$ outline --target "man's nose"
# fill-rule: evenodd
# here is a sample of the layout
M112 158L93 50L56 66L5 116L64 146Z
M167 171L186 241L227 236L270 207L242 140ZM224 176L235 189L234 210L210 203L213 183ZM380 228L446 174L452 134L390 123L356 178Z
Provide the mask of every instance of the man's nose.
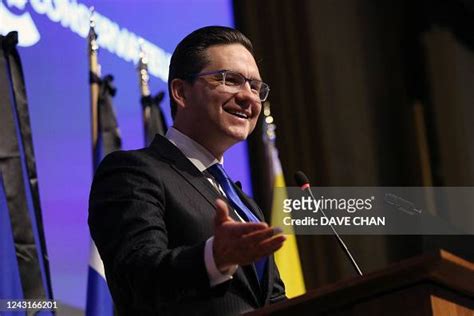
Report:
M260 103L260 99L259 97L252 89L249 82L247 81L245 81L245 82L241 87L238 94L237 94L240 98L245 99L249 99L253 101L253 102L257 102Z

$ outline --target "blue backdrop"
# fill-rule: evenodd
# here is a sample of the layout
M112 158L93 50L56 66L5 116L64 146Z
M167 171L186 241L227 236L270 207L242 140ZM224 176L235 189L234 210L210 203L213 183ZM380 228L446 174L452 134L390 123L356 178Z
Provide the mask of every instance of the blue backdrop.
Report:
M153 93L166 89L166 79L169 57L179 40L196 28L207 25L234 25L231 0L166 1L138 0L79 1L73 0L0 0L0 33L6 34L10 30L19 30L21 46L19 50L22 58L29 101L34 144L37 161L42 208L55 298L81 308L85 306L86 285L89 254L89 234L87 224L87 212L88 196L92 175L92 156L91 152L87 46L85 36L88 30L88 6L95 5L100 47L99 60L103 74L113 74L118 91L114 102L122 135L124 149L135 149L143 146L143 131L136 65L136 44L139 37L145 40L150 53L150 84ZM232 177L241 181L246 192L250 193L250 183L246 143L234 147L225 157L227 169ZM167 96L162 105L170 122L169 101Z

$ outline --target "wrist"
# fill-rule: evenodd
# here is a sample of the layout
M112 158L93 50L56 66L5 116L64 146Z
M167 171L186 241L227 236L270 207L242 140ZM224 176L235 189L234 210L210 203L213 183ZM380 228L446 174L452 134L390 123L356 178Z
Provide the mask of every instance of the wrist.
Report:
M214 237L211 237L206 241L204 259L206 268L208 275L211 288L212 287L232 279L232 275L234 274L238 267L237 265L231 267L224 273L217 268L216 263L214 258L213 249Z
M223 257L224 256L219 255L218 251L216 251L216 246L214 242L212 248L213 252L213 256L216 267L220 273L225 274L233 267L233 265L229 263L226 263Z

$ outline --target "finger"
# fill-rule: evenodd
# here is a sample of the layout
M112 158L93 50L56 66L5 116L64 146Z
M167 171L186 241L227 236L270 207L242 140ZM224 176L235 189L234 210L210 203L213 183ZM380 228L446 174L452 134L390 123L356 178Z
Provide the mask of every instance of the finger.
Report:
M279 235L268 239L263 242L257 246L253 245L248 245L243 247L243 251L245 251L246 257L246 262L254 262L264 257L267 257L271 255L276 251L282 247L284 242L287 238L283 235Z
M279 243L276 243L271 245L271 247L266 248L266 250L262 252L262 256L260 257L267 257L273 254L277 251L283 246L283 242Z
M282 246L286 239L286 236L282 235L277 235L263 241L258 245L259 249L259 252L266 253L270 253L270 254L277 250Z
M269 227L266 223L260 222L256 223L252 222L243 222L245 223L239 222L235 222L235 221L231 223L225 223L225 228L229 230L234 236L243 237L249 234L251 234L260 231L265 230Z
M243 242L247 242L253 244L258 244L263 241L274 236L276 233L274 229L275 228L270 227L265 229L252 232L243 236Z
M233 221L232 220L229 216L229 212L228 207L226 202L221 199L216 199L215 204L216 211L215 220L215 224L216 226L220 225L225 222L229 221Z

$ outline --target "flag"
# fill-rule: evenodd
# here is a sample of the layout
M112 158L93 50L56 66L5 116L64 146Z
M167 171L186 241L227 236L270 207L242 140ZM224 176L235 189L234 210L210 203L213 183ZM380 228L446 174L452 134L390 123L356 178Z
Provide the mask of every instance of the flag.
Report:
M97 34L95 31L95 20L93 6L90 11L88 42L89 72L89 76L91 108L91 130L93 166L93 172L96 170L104 156L113 151L121 148L121 139L115 114L112 102L112 98L115 94L116 90L112 83L114 78L110 75L100 78L100 65L98 61L98 53ZM110 316L114 314L114 310L112 298L106 282L103 263L96 247L92 240L89 266L88 271L88 278L86 312L86 316Z
M15 248L12 228L11 226L10 215L8 209L7 200L4 188L2 176L0 172L0 254L0 275L2 276L0 279L0 299L12 298L23 299L23 294L21 280ZM3 315L11 316L20 315L25 315L25 313L11 312L12 313L3 312Z
M93 149L93 170L95 171L103 157L112 152L121 149L121 138L114 108L112 102L112 98L116 93L116 89L113 85L113 78L110 74L101 79L96 77L90 78L99 84L99 90L97 106L98 106L97 116L98 122L98 134L96 146ZM105 316L114 314L113 302L106 281L103 263L101 259L95 244L91 241L91 250L88 274L88 282L86 312L86 316Z
M145 146L150 145L156 134L165 135L167 130L166 120L161 108L160 104L164 97L165 94L163 90L154 96L151 95L149 84L148 62L146 56L143 46L143 41L139 39L139 45L140 51L138 64L137 68L139 80L139 86L141 97L140 101L141 101L143 117L144 131Z
M151 95L143 96L141 97L141 101L143 113L144 122L145 144L148 146L152 141L156 134L165 135L167 130L166 120L162 111L161 110L160 104L164 97L164 92L159 92L156 96L152 97Z
M285 188L285 181L277 149L275 145L275 126L273 123L273 119L270 115L270 107L268 101L264 106L264 111L265 118L263 124L263 140L265 147L265 153L268 160L268 164L271 168L269 172L271 180L272 203L271 226L280 226L284 215L281 211L281 205L277 205L286 198L286 190L279 189L277 190L274 188ZM306 291L299 254L296 237L294 233L287 234L287 239L281 248L275 253L274 257L279 270L280 276L285 284L286 295L291 298L304 294ZM287 233L289 228L284 228Z
M103 263L101 259L94 243L92 241L91 246L91 251L88 272L88 286L87 293L86 316L97 316L101 315L105 316L114 314L113 302L106 281Z
M98 105L98 132L97 143L93 151L94 151L93 169L95 171L99 165L100 161L108 154L114 151L121 149L122 142L115 111L112 100L116 93L116 89L113 83L114 79L112 75L105 75L102 79L98 79L99 86Z
M286 292L287 296L290 298L301 295L305 293L305 285L300 260L296 237L294 234L287 234L287 239L280 250L275 253L275 260L280 272L281 277L285 284ZM271 145L272 162L274 175L274 188L285 188L285 182L281 167L281 164L278 156L278 152L274 145ZM284 197L277 197L274 190L271 220L271 225L276 226L282 222L283 213L281 211L281 207L277 207L276 203L283 201Z
M17 32L12 32L5 36L0 36L0 44L2 51L0 59L0 118L1 135L0 140L0 171L3 175L4 187L7 208L9 212L9 222L13 237L17 268L19 272L23 299L52 299L52 293L47 252L43 229L38 184L26 92L20 57L16 49L18 41ZM8 253L8 249L1 248L1 253ZM10 264L15 264L14 260L10 258Z

